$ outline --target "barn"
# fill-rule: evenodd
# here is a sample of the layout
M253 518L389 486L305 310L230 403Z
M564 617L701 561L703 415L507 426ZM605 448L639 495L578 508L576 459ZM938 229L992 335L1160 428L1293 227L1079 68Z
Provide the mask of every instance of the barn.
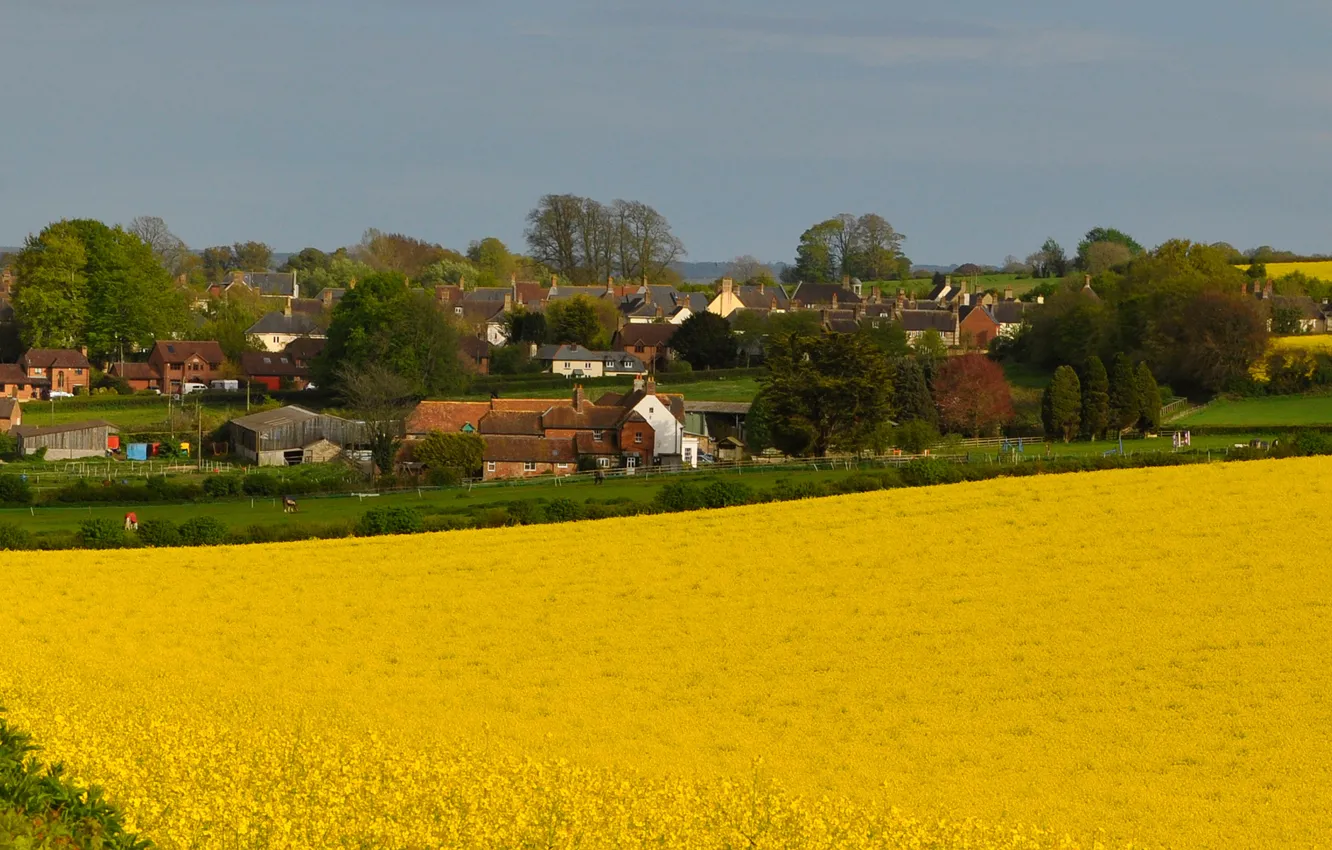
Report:
M259 466L282 466L331 460L341 450L359 445L363 441L361 423L311 411L295 405L291 405L238 418L228 423L233 454Z
M31 456L44 447L46 460L63 460L107 456L107 451L118 446L118 428L107 421L92 420L51 426L15 425L10 432L18 439L19 456Z

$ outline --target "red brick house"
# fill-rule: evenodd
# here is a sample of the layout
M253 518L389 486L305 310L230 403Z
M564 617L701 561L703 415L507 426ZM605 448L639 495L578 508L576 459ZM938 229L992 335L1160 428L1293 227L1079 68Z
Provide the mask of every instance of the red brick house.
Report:
M489 365L492 346L487 340L475 337L465 336L459 342L459 358L463 362L464 367L475 374L484 375L489 374Z
M483 477L487 480L502 478L519 478L546 474L567 475L577 470L577 457L573 439L523 435L490 435L485 438Z
M27 376L34 379L45 379L48 383L48 392L87 393L90 386L91 374L91 367L85 352L72 349L39 349L33 348L24 353L20 359L19 364Z
M150 363L132 362L117 362L112 364L107 373L109 376L123 378L134 391L161 390L161 375Z
M9 433L12 428L21 424L22 420L22 408L16 399L8 398L0 398L0 433Z
M672 358L670 343L674 335L679 329L679 325L668 323L652 323L648 324L628 324L617 331L612 343L612 349L634 354L647 365L650 371L657 371L664 368Z
M0 396L21 401L26 401L39 398L43 392L49 385L49 381L44 378L31 378L18 363L0 363Z
M210 341L157 341L147 361L161 377L163 392L179 392L182 383L189 382L208 384L223 364L225 357L219 343Z
M987 348L990 343L1000 335L1001 325L991 312L989 307L977 305L967 308L961 308L966 310L958 325L958 340L961 345L979 349Z

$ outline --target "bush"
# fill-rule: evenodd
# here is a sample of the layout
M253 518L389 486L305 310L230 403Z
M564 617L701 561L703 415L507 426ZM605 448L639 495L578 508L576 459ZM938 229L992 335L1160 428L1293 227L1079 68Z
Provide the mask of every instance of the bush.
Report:
M541 524L546 519L540 505L533 501L527 500L509 502L508 511L512 522L521 525Z
M671 360L665 364L664 372L668 374L678 375L691 373L694 371L692 366L688 361L682 360Z
M242 491L244 495L255 496L277 496L282 489L282 480L270 473L259 472L245 475L242 480Z
M901 476L904 483L908 486L926 486L938 484L958 482L963 479L964 473L958 465L933 458L912 460L901 468Z
M9 433L0 432L0 457L12 457L16 455L18 448L17 439Z
M81 546L90 549L107 549L123 547L126 543L126 538L122 522L109 518L96 518L87 520L81 523L78 539Z
M151 547L168 547L181 545L181 536L176 524L169 520L161 519L149 519L143 521L139 524L138 537L142 544Z
M940 435L937 429L930 423L924 420L915 420L905 423L896 428L893 433L893 441L896 446L906 452L913 454L918 454L936 445L940 440Z
M203 492L212 497L223 497L240 495L243 491L243 477L238 475L215 475L206 479L202 486Z
M431 470L451 470L461 477L479 477L482 471L484 444L480 435L469 433L447 433L436 430L431 432L422 440L412 447L413 456Z
M704 507L704 498L702 490L697 484L685 481L673 481L664 486L656 495L655 501L664 511L683 511L700 509ZM589 505L588 509L589 517L593 506Z
M409 508L395 506L371 509L365 513L355 527L356 536L374 536L390 534L406 534L422 532L424 528L423 518L420 512Z
M23 505L31 504L33 500L33 492L28 482L19 476L10 474L0 475L0 503Z
M449 468L434 468L427 470L426 483L431 486L442 487L456 486L461 483L462 477L458 470Z
M1294 453L1303 456L1332 454L1332 435L1322 432L1305 430L1297 433L1289 442Z
M718 508L742 505L748 504L754 500L753 490L742 482L722 479L710 482L702 488L702 497L704 504L707 508Z
M30 534L27 530L14 523L0 523L0 550L16 550L27 549L31 544Z
M545 507L545 514L549 522L562 522L575 521L582 518L584 514L583 508L578 503L566 498L557 498L550 501Z
M423 518L424 531L433 532L457 530L474 527L470 517L456 515L432 515Z
M189 519L180 524L178 531L181 544L191 546L219 545L225 542L227 535L227 526L222 522L214 517L208 516L200 516Z

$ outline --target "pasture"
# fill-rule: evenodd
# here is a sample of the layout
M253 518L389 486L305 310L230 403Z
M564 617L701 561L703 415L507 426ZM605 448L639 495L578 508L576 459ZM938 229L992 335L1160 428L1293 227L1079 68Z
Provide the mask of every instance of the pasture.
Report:
M1326 734L1332 676L1324 551L1305 542L1332 490L1332 458L1011 479L690 514L435 535L190 550L30 553L8 563L0 610L0 703L79 779L96 782L127 809L129 824L166 848L291 846L794 847L1310 847L1332 835L1332 741ZM1279 500L1260 523L1223 522Z
M1201 410L1174 423L1171 427L1185 429L1192 426L1215 425L1252 427L1256 429L1280 427L1323 426L1332 425L1332 396L1273 396L1232 400L1222 399Z

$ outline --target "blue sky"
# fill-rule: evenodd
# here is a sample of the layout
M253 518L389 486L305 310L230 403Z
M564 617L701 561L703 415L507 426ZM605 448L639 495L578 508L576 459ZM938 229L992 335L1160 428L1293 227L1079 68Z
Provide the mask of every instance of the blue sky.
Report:
M521 248L524 214L548 191L643 200L666 214L694 260L724 260L741 253L788 261L805 226L840 212L879 212L907 235L907 254L920 263L1000 262L1007 253L1026 255L1050 235L1070 246L1092 225L1118 226L1150 245L1174 236L1332 252L1332 53L1332 4L1319 0L1164 0L1115 3L825 0L819 4L773 0L641 2L634 0L386 0L377 3L291 0L5 0L0 17L0 244L13 244L61 216L126 221L138 214L160 215L193 247L258 238L281 250L353 244L367 226L409 233L458 248L489 234Z

